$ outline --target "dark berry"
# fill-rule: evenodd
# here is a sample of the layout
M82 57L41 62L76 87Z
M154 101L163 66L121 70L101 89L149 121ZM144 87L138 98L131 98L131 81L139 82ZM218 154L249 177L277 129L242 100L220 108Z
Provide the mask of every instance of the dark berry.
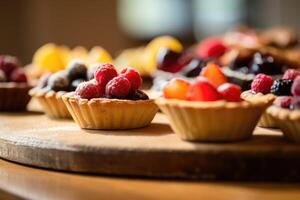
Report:
M181 54L166 48L161 48L158 53L157 56L157 66L160 70L168 72L175 73L179 71L183 68L183 65L180 63L178 61Z
M3 70L0 69L0 82L6 82L7 80L6 76Z
M129 67L125 68L119 73L121 74L126 78L129 80L131 86L130 91L130 93L134 93L141 87L142 83L142 79L139 73L139 71L138 73L135 69L131 68L127 68Z
M127 95L126 99L133 100L148 100L149 98L143 91L139 90L136 91L128 96Z
M48 80L47 85L52 89L50 90L59 91L68 91L69 89L69 81L65 72L66 71L60 71L51 75Z
M290 96L280 96L282 97L277 97L274 102L274 106L275 105L282 108L290 108L292 100L292 97Z
M257 74L251 84L251 91L253 91L255 93L261 93L265 94L270 93L271 87L273 85L273 81L272 77L264 74Z
M249 72L255 74L262 73L270 75L282 74L284 69L283 70L284 65L283 64L279 59L275 59L272 55L259 53L255 53L253 59Z
M75 91L79 84L86 81L85 79L77 79L75 80L74 80L70 83L69 90L70 91Z
M292 80L276 79L278 80L275 80L271 88L271 93L272 93L277 96L291 96L291 89L293 82Z
M43 75L42 75L39 80L37 84L38 89L39 88L43 88L47 86L47 84L48 80L51 75L51 73L47 73Z
M14 70L19 67L19 62L17 58L12 56L5 55L1 55L3 56L0 56L0 69L4 71L6 76L6 77L10 77L10 75L13 71Z
M117 76L108 82L106 86L106 96L110 98L124 98L129 94L130 88L130 83L128 79L123 76Z
M179 72L183 75L187 77L195 77L199 75L203 67L205 67L208 61L199 59L197 58L193 58L188 64L184 66L182 70Z
M292 85L291 91L294 96L300 96L300 76L299 76L297 77L296 77Z
M80 83L76 89L75 94L76 95L77 95L81 98L87 99L98 98L102 96L103 96L103 94L99 88L96 81L92 80L91 81L85 82Z
M27 78L25 73L23 69L21 68L16 68L18 69L13 70L11 74L10 75L9 80L13 82L14 82L23 83L21 82L25 83L27 82Z
M85 64L81 61L77 60L74 60L69 63L66 69L66 72L68 77L70 81L77 79L87 79L87 68Z

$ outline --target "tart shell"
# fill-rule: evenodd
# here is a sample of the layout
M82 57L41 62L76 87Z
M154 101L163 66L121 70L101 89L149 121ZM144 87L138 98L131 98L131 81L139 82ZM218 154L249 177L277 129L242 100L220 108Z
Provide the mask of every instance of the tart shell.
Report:
M86 129L101 129L105 130L116 129L130 129L144 127L150 124L158 110L158 108L154 102L154 100L122 100L118 99L96 98L90 100L84 99L79 98L74 96L74 91L63 96L63 100L74 120L81 128Z
M26 110L27 105L32 97L28 94L28 91L33 87L26 83L19 83L9 82L7 83L0 83L0 111L22 111Z
M181 139L191 141L216 142L226 142L242 140L250 138L255 127L261 115L270 103L265 97L261 98L257 98L250 102L245 101L236 103L223 101L205 102L194 102L172 99L157 99L156 102L160 108L169 118L171 126L174 131Z
M41 89L33 88L35 89L30 90L29 93L32 97L36 98L42 107L47 116L49 116L51 118L71 118L71 116L69 112L62 99L62 96L67 92L61 91L57 92L53 91L44 91Z
M300 110L291 110L278 107L273 105L274 106L270 106L267 110L267 113L273 117L276 122L276 123L282 131L285 137L289 140L295 142L300 143Z

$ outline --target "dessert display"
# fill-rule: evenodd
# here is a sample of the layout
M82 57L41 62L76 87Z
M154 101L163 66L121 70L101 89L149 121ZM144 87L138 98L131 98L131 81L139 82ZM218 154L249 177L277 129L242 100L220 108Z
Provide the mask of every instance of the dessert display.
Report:
M29 97L28 92L31 88L31 86L28 82L27 77L17 58L12 56L6 55L1 55L0 58L0 111L24 111L27 105L30 100L30 95Z
M290 86L290 91L289 96L283 96L277 97L272 106L271 106L267 109L267 113L272 117L278 127L282 130L284 135L288 140L299 143L300 141L300 75L298 75L294 80L291 87Z
M163 91L163 97L155 101L162 111L166 114L170 121L171 126L174 131L181 139L190 141L225 142L241 140L250 138L255 127L261 115L264 111L272 102L273 96L258 96L245 101L240 98L241 92L241 88L234 84L228 82L220 67L214 63L208 63L202 70L200 74L191 82L181 79L174 79L164 86Z
M85 47L78 46L72 49L66 46L59 46L52 43L48 43L39 48L34 54L32 64L26 67L33 79L39 78L41 76L45 73L54 73L65 69L70 61L74 59L78 59L82 60L86 64L91 64L101 62L105 63L108 62L112 62L112 58L110 54L106 50L99 46L94 46L89 52Z
M71 116L64 103L63 104L62 96L66 93L75 90L78 85L82 82L86 81L88 79L88 75L92 69L92 68L88 70L87 66L83 62L79 60L72 60L68 65L65 70L61 70L53 74L49 73L44 74L39 80L37 86L29 91L30 95L37 99L41 105L44 111L49 117L54 118L70 118Z
M291 94L291 88L294 80L299 74L300 76L300 71L294 70L295 69L290 69L286 71L282 77L274 80L273 79L272 77L265 74L260 74L256 75L252 83L251 84L251 90L246 91L241 94L242 98L247 99L252 98L256 96L260 96L268 94L268 95L272 94L274 97L274 99L279 96L290 96ZM258 126L269 128L275 128L277 127L275 122L271 116L266 112L262 115L260 122L259 120Z
M158 109L153 100L149 98L146 94L139 89L142 83L141 75L134 68L124 68L118 73L114 66L114 65L107 63L98 65L95 70L93 79L79 84L74 92L67 93L62 97L64 102L76 123L83 129L128 129L144 127L150 124Z

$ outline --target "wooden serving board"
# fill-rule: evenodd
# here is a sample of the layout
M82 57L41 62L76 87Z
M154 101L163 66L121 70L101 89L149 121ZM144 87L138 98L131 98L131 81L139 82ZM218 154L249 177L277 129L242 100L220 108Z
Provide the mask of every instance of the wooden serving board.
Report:
M0 157L9 160L38 167L75 172L94 173L113 175L139 176L169 178L179 178L221 180L255 180L300 181L300 146L285 141L280 131L257 128L255 134L251 140L232 143L194 143L182 141L173 133L168 124L166 117L162 114L157 114L153 122L149 127L125 131L100 131L82 130L71 120L51 120L41 113L30 112L26 113L0 113Z

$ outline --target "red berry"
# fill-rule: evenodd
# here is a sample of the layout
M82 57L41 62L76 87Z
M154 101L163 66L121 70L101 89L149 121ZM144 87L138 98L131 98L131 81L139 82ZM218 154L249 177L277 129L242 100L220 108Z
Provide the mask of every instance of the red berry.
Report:
M227 82L227 79L223 73L218 65L214 63L209 63L201 70L200 75L205 77L210 80L212 84L216 87L220 86L222 84Z
M211 83L209 80L203 77L197 77L194 83L192 83L190 87L187 95L187 99L193 101L214 101L222 99L222 97L220 93L217 90Z
M14 70L13 70L11 74L10 75L9 80L13 82L19 82L19 83L23 82L27 82L27 78L25 73L23 69L19 68L18 68Z
M182 79L172 79L169 83L165 85L163 89L163 93L165 98L174 99L180 99L185 100L187 96L187 93L189 89L190 85L190 83Z
M129 94L130 88L131 87L130 84L129 80L122 75L118 76L109 81L106 86L106 94L108 97L123 98L124 98Z
M282 97L277 97L274 102L274 104L282 108L290 108L291 103L292 101L292 97L290 96L280 96Z
M11 74L18 66L19 61L18 60L16 57L5 55L1 56L0 57L0 69L4 71L6 76L9 77L10 77Z
M99 64L99 65L94 74L94 76L96 80L99 84L101 87L105 88L106 84L112 79L118 75L118 74L116 70L113 65L109 63L104 63L106 64Z
M251 86L251 90L256 93L261 93L265 94L270 93L271 87L273 83L273 81L272 77L264 74L257 74L252 82Z
M291 93L295 96L300 96L300 76L299 76L295 78L292 85L291 89Z
M241 88L238 86L234 84L230 83L225 83L218 87L218 91L226 101L233 102L237 102L241 101L240 94L241 96Z
M128 68L128 67L122 70L120 74L121 74L126 78L129 80L131 86L130 91L130 93L134 93L141 87L142 83L142 79L139 73L139 72L132 68Z
M289 69L286 71L285 72L282 78L282 79L293 80L298 76L300 75L300 71L293 69Z
M197 47L197 48L196 52L199 57L203 59L213 58L217 58L221 56L226 52L227 48L221 39L213 37L203 40Z
M87 99L98 98L102 96L103 96L103 92L101 92L101 90L97 84L97 82L93 80L90 81L86 82L83 82L78 85L78 86L75 91L75 94L82 98Z

